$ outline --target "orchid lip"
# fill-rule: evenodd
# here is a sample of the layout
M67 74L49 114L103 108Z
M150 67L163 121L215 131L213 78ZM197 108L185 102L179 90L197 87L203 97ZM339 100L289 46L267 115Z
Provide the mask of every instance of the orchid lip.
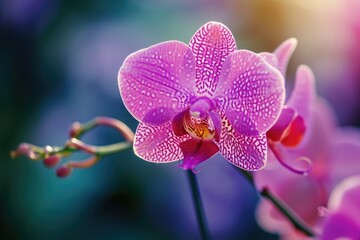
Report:
M183 121L183 125L186 132L192 137L197 139L208 140L213 140L215 136L215 127L210 117L208 116L205 118L194 117L194 116L189 110L189 112L185 114Z
M192 104L189 109L187 113L184 115L183 124L185 131L191 136L198 139L207 140L213 140L215 136L215 132L216 132L214 124L211 119L209 115L209 110L213 109L214 104L211 100L205 97L196 99L198 100Z

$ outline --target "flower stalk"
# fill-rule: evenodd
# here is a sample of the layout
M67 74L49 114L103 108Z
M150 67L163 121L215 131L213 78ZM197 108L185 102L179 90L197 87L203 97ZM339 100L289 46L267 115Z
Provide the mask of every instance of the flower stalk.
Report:
M30 160L39 160L43 161L44 165L48 167L54 167L60 163L64 157L69 157L73 152L81 151L90 155L87 159L80 161L68 161L58 168L56 172L58 177L68 177L74 168L88 168L96 164L104 156L127 150L131 148L134 137L134 134L128 126L116 119L108 117L97 117L83 124L78 122L74 122L69 132L70 139L65 142L64 146L49 146L41 147L27 143L23 143L18 146L18 148L10 153L11 157L14 158L23 155L27 156ZM88 144L80 140L79 138L94 128L101 125L114 128L121 133L125 140L124 142L121 142L103 146L97 146Z
M268 199L290 222L295 228L310 237L314 237L316 235L315 234L311 228L307 226L305 222L293 213L293 211L282 201L274 195L271 192L268 188L263 188L259 193L261 197ZM250 172L242 170L243 169L236 168L238 172L240 172L248 181L251 186L256 189L253 178L252 174Z
M207 224L205 213L201 198L200 190L197 181L196 176L194 172L190 170L186 170L189 181L190 186L195 210L196 210L196 215L201 237L203 240L207 240L211 239Z

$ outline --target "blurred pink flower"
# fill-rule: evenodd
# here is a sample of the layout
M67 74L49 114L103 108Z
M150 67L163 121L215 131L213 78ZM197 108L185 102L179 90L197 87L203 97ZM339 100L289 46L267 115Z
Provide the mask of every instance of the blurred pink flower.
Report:
M304 65L298 67L296 74L296 79L294 88L290 97L286 103L279 118L272 128L267 133L268 143L269 147L278 161L288 169L296 173L302 174L305 173L311 169L311 161L304 157L298 159L307 162L308 166L303 169L298 169L294 167L287 161L283 158L282 147L286 149L296 147L306 141L311 132L311 117L310 110L316 99L314 76L310 68Z
M306 65L302 65L297 69L295 87L290 97L284 106L278 120L266 134L269 148L280 163L290 170L300 174L306 173L311 168L311 164L309 161L309 167L303 170L297 169L286 163L282 158L282 154L276 145L282 145L288 147L294 147L300 144L303 139L306 132L306 129L310 127L310 109L311 105L314 101L315 96L314 77L312 71ZM281 72L285 78L288 62L296 47L297 41L294 37L285 41L272 53L261 53L262 56L272 65L281 71ZM308 161L308 159L302 157L302 160Z
M285 98L284 81L280 72L266 61L259 55L246 50L236 50L236 43L230 30L220 23L210 22L200 28L191 39L189 45L176 41L170 41L158 44L134 53L127 57L118 74L120 92L125 105L129 111L140 123L136 131L134 143L134 150L137 155L147 161L159 163L169 162L184 159L180 167L186 170L193 170L197 165L211 157L219 151L230 163L246 170L260 170L265 166L266 160L267 145L265 132L275 123L281 111Z
M340 179L360 171L360 162L357 157L360 153L360 134L357 130L340 128L336 126L335 118L331 109L325 101L316 97L313 75L309 67L299 66L297 73L295 87L287 105L299 112L303 116L306 129L303 140L297 146L288 146L277 143L276 148L282 160L289 164L304 163L303 159L311 159L312 167L307 175L301 175L293 173L279 164L273 152L269 151L267 168L254 174L255 183L259 190L267 188L275 195L281 199L307 224L318 231L319 223L318 206L325 206L331 189ZM305 239L305 235L297 231L279 211L270 203L266 200L260 200L257 211L257 218L260 225L268 231L280 234L283 239Z
M360 239L360 175L355 175L344 180L337 184L331 193L328 203L328 210L326 213L326 218L324 222L322 235L321 240L346 239L352 239L356 240Z

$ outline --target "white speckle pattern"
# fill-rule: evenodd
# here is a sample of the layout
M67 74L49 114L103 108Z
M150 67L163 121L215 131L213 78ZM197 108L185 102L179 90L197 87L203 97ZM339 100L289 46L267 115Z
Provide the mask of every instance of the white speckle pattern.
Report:
M250 136L254 136L265 133L276 121L281 111L285 98L284 80L280 72L276 69L268 64L261 56L246 50L239 50L229 55L223 65L223 68L215 94L216 101L220 108L224 110L227 117L233 126L240 134L244 134Z
M175 110L167 112L174 114L183 110L188 106L191 98L196 92L196 88L194 80L195 76L195 60L190 48L183 43L176 41L170 41L155 45L146 49L141 50L132 54L125 59L123 65L120 69L118 77L120 92L125 105L131 114L139 121L143 121L145 116L153 109L161 108ZM158 126L164 122L157 122Z
M248 171L257 171L262 169L265 167L267 159L267 140L265 134L257 136L247 136L239 134L232 126L229 121L224 114L221 115L222 121L222 128L219 146L220 152L224 157L228 161L234 165Z
M163 163L175 161L179 160L183 158L183 154L179 146L181 142L185 141L191 138L188 134L180 137L175 135L172 130L172 126L171 121L160 126L156 127L142 123L139 124L135 134L134 145L134 151L136 155L145 160L151 162L159 163Z
M196 32L190 41L189 45L192 50L196 60L196 85L198 94L205 94L212 96L216 88L219 78L223 63L228 55L232 52L236 50L236 43L232 34L228 28L220 23L214 22L210 22L206 24Z

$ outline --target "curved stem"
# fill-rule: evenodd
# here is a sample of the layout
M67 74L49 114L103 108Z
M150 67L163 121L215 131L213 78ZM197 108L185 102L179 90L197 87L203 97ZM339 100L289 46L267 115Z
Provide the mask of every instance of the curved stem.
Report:
M186 170L190 185L195 209L199 228L200 229L201 237L203 240L207 240L211 239L210 236L207 225L204 209L202 203L201 196L199 188L197 181L196 176L191 170Z
M84 142L76 138L72 138L68 141L67 145L71 147L74 147L74 149L81 150L87 153L96 155L97 156L103 156L108 155L132 148L132 143L130 142L121 142L113 144L102 146L96 146L84 143Z
M109 155L122 151L127 150L132 148L132 143L130 142L121 142L117 143L104 146L97 146L97 149L96 154L99 156L104 156Z
M286 204L274 195L271 192L268 188L263 188L259 193L262 197L267 199L272 202L273 205L289 220L294 227L305 234L310 237L314 237L316 235L315 234L312 229L308 226L307 226L305 222L296 215L293 212ZM242 169L235 167L248 181L252 187L256 189L253 178L253 176L250 172L242 170Z
M53 167L59 163L63 157L67 157L77 151L82 151L90 155L87 159L80 161L69 161L56 170L59 177L67 177L73 168L88 168L94 165L104 156L123 151L131 148L134 137L134 134L130 128L122 122L116 119L102 116L103 117L97 117L83 124L79 122L74 122L70 130L70 139L65 142L64 146L49 146L41 147L27 143L20 144L16 150L11 151L10 155L14 158L20 155L25 155L32 160L39 160L44 161L45 166L49 167ZM97 126L104 126L111 127L119 131L126 141L103 146L90 145L80 140L79 138ZM54 163L49 160L49 157L54 156L55 154L58 160Z
M127 125L120 121L110 117L100 116L94 118L86 123L74 122L70 130L70 137L73 138L79 138L87 132L94 128L98 126L106 126L111 127L119 131L124 137L126 141L132 142L134 138L134 134L130 128Z

